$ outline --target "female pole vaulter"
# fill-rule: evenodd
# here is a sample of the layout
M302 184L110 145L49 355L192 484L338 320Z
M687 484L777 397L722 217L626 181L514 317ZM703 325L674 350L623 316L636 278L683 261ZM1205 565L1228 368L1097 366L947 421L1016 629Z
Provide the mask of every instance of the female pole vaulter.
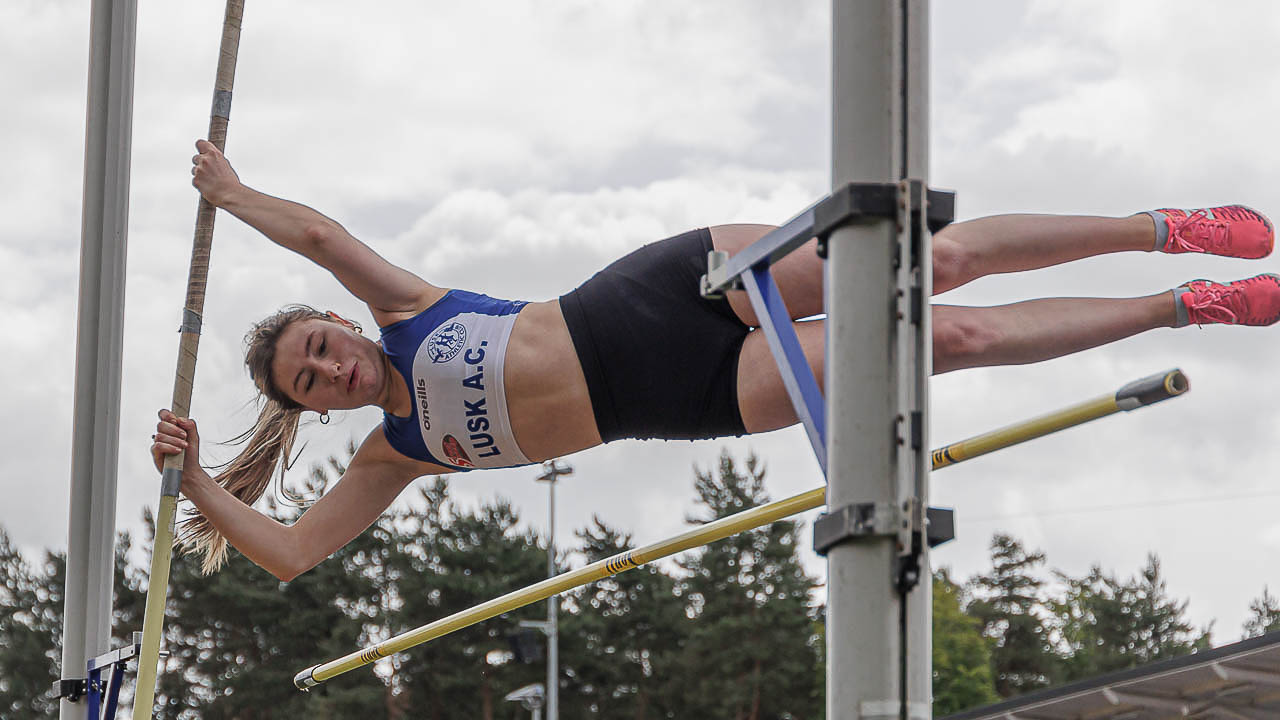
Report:
M246 366L264 402L242 452L215 478L200 467L196 422L162 409L151 449L155 461L187 449L181 491L199 512L185 521L181 541L211 573L225 560L228 542L283 581L305 572L367 528L412 480L420 476L536 463L623 438L698 439L766 432L797 421L750 303L739 290L718 301L701 298L698 286L710 249L737 253L773 228L760 225L723 225L698 229L644 246L605 268L566 296L543 302L509 301L437 286L387 261L332 220L308 207L258 192L241 183L225 157L210 142L198 141L192 183L208 201L330 272L371 312L381 335L376 341L336 314L293 305L256 324L247 334ZM1267 327L1280 319L1280 277L1266 274L1226 283L1198 279L1156 294L1126 298L1047 298L994 307L933 306L933 369L939 373L971 367L1040 362L1153 330L1216 323ZM1201 209L1160 209L1119 218L1007 214L952 224L933 236L933 291L942 293L986 275L1024 271L1115 252L1205 253L1244 258L1265 258L1274 246L1274 227L1264 215L1240 205ZM288 458L303 414L367 407L381 407L384 421L366 436L339 483L289 527L251 509ZM823 264L811 247L790 254L771 270L793 319L822 314ZM824 378L824 320L796 322L797 333L816 378Z

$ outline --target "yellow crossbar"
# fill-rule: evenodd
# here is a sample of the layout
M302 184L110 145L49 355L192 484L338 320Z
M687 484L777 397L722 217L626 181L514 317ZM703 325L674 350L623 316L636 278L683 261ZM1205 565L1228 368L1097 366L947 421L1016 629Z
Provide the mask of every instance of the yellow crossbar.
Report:
M305 669L295 676L294 683L301 689L308 689L341 674L488 619L609 576L821 506L825 503L825 486L732 515L638 549L624 552L526 587L414 629L340 658ZM936 470L1003 448L1037 438L1118 412L1132 410L1183 394L1189 390L1188 378L1179 370L1175 369L1128 384L1116 392L1039 417L958 442L934 451L932 466Z

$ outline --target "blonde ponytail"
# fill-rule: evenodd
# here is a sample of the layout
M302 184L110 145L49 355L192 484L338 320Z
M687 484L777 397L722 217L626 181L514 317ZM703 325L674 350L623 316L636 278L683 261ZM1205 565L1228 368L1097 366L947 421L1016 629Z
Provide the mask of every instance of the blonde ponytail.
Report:
M247 505L253 505L266 491L278 466L282 480L300 423L301 410L285 408L274 400L266 399L255 424L247 432L230 441L234 444L246 443L246 447L217 475L216 480L228 492ZM225 537L196 509L184 521L178 544L186 553L202 554L201 572L207 575L221 568L227 559L228 545Z
M292 305L255 324L246 335L246 367L259 391L262 404L257 420L249 430L233 439L230 444L245 444L245 448L216 475L217 482L240 501L252 506L265 493L278 467L282 484L284 473L291 463L290 457L304 408L281 392L272 379L272 369L277 341L287 326L299 320L320 319L336 322L331 316L304 305ZM205 575L215 572L226 562L229 547L225 536L197 509L192 509L183 521L177 545L186 553L202 555L201 570Z

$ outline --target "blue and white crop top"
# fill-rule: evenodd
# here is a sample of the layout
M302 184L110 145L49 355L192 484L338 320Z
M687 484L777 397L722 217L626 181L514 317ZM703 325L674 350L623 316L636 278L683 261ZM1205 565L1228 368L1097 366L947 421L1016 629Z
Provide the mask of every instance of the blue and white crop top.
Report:
M462 290L453 290L418 315L381 328L381 344L393 367L403 376L414 399L412 414L406 418L384 413L383 428L391 447L408 457L464 471L476 468L505 468L530 463L516 444L509 419L503 376L506 347L517 315L527 302L500 300Z

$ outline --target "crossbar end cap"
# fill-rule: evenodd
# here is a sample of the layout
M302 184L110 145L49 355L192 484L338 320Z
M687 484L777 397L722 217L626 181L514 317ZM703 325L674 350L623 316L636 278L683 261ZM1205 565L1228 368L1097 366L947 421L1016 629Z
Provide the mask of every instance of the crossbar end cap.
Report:
M306 691L313 687L319 686L319 682L314 679L313 673L320 666L316 665L304 670L295 675L294 682L296 687L301 690Z
M1190 382L1181 369L1176 368L1129 383L1117 391L1115 398L1118 408L1126 411L1153 404L1184 394L1190 390Z

